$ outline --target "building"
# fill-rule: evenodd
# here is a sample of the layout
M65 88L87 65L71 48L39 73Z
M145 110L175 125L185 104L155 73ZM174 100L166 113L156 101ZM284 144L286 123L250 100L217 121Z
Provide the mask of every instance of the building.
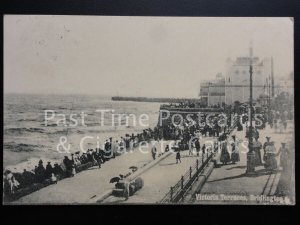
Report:
M294 73L292 72L287 76L279 77L275 85L275 95L277 95L281 93L281 92L285 92L291 95L293 94L294 86Z
M232 104L236 101L242 102L246 102L250 100L250 57L237 57L235 61L228 59L226 63L225 84L225 104ZM273 62L272 58L266 58L261 60L257 57L253 57L252 59L253 75L252 73L253 87L253 100L257 99L262 94L266 92L267 84L269 82L271 87L275 86L274 85L273 73L272 66L273 68Z
M223 75L221 74L217 74L216 77L216 79L210 80L204 80L200 85L200 91L199 96L203 104L208 106L220 104L220 105L225 102L225 79Z
M237 57L236 60L227 59L226 64L226 68L225 77L221 74L217 74L216 79L203 81L200 85L200 91L199 96L202 103L209 106L224 103L228 104L232 104L236 101L243 102L248 102L250 99L250 57ZM253 70L252 76L253 86L253 100L260 98L262 94L264 95L268 95L272 97L276 94L275 91L276 84L274 84L273 63L273 58L271 57L260 60L259 57L252 57L251 61Z

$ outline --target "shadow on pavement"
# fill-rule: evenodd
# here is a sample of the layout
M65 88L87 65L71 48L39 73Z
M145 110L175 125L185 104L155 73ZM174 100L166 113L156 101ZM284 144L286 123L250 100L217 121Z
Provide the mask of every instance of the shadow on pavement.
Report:
M176 162L172 163L162 164L158 164L161 166L165 166L172 165L176 164Z
M227 168L226 170L239 169L245 169L247 167L245 166L234 166L236 167Z
M250 176L248 176L248 175L244 173L236 176L226 177L221 179L211 180L213 181L208 181L208 183L209 183L225 180L230 180L240 178L247 177L251 177L253 178L265 175L271 175L269 174L280 172L278 171L269 171L265 169L260 169L262 170L257 170L256 173Z

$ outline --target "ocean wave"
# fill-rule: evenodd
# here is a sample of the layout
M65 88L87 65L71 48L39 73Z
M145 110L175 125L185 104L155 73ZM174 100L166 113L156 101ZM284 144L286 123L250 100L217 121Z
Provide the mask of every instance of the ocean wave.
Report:
M30 144L20 143L10 142L8 143L4 143L3 145L4 149L7 149L14 152L30 152L36 150L38 148L43 148L46 146L42 145L38 145Z
M80 130L75 131L79 134L85 134L85 132Z
M14 134L12 135L18 134L16 135L22 134L26 132L33 133L44 133L44 129L40 128L5 128L4 131L4 133L9 135Z
M45 126L45 123L41 123L42 126L49 127L57 127L57 124L55 123L51 124L47 124L47 126Z
M20 122L25 121L31 122L35 122L39 120L36 119L20 119L16 121Z
M58 130L47 134L56 135L66 135L68 133L69 134L73 132L69 129L68 131L66 130Z

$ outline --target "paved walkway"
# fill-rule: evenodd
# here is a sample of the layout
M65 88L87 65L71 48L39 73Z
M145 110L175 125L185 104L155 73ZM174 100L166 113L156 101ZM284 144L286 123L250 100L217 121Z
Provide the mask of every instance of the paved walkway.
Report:
M128 167L132 166L136 166L139 168L153 160L150 153L150 148L143 148L144 153L136 149L131 153L126 153L111 160L103 164L101 170L96 166L88 169L77 174L74 177L61 180L57 184L48 186L38 191L32 193L19 199L12 203L21 204L65 204L87 203L94 195L98 195L112 188L114 184L108 183L111 178L120 174L126 174L131 171ZM160 152L160 143L157 143L158 155Z
M140 177L144 180L144 187L133 195L126 201L122 198L111 196L102 203L106 203L104 204L113 203L131 204L134 203L141 204L156 203L160 201L166 194L170 189L170 187L177 183L180 179L189 169L189 167L196 163L196 159L201 159L201 154L200 157L195 156L197 155L191 156L188 155L188 151L183 151L181 154L181 163L176 164L175 154L172 154L160 162L155 166L141 175Z
M218 168L215 168L203 187L200 193L196 197L195 204L258 204L256 203L264 204L290 204L290 200L286 198L285 199L277 198L269 198L270 196L274 196L280 176L280 172L271 174L266 171L263 166L257 167L256 168L257 175L250 177L245 175L247 160L247 156L244 148L241 143L239 147L240 151L240 161L236 164L225 165ZM291 143L291 140L294 136L294 126L291 121L288 125L288 129L283 133L273 132L275 131L268 126L265 130L259 130L260 136L260 140L263 145L266 136L270 136L271 140L275 141L275 145L277 152L282 142ZM245 131L235 132L238 139L245 140ZM291 147L291 155L294 156L294 147Z
M150 152L150 148L143 148L143 153L137 149L131 153L127 153L117 157L103 164L101 170L96 166L76 174L75 177L63 179L56 184L48 186L40 190L23 197L12 203L15 204L78 204L85 203L90 204L90 200L96 195L98 196L114 187L114 184L109 183L109 181L112 177L130 172L129 167L132 166L136 166L140 168L153 160ZM153 167L143 173L141 176L144 180L145 185L136 196L131 197L127 202L138 203L154 203L162 199L169 190L170 186L174 185L189 168L189 166L195 163L197 157L187 157L188 151L182 154L182 163L176 165L175 154L172 154ZM167 143L164 143L163 148L161 148L161 142L156 144L159 153L165 147ZM109 199L103 203L112 202L117 203L120 199L109 198ZM213 138L204 138L201 143L202 144L205 140L209 140Z

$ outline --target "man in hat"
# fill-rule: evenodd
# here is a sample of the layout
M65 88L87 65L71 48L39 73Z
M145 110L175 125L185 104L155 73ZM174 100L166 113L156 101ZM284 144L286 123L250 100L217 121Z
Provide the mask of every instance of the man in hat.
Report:
M270 145L271 145L270 138L271 137L266 136L267 141L264 143L263 147L264 153L263 160L266 161L266 147Z
M288 162L289 156L289 152L287 148L286 147L286 143L282 142L284 143L281 143L282 145L279 150L280 156L280 165L282 168L283 172L287 172Z

